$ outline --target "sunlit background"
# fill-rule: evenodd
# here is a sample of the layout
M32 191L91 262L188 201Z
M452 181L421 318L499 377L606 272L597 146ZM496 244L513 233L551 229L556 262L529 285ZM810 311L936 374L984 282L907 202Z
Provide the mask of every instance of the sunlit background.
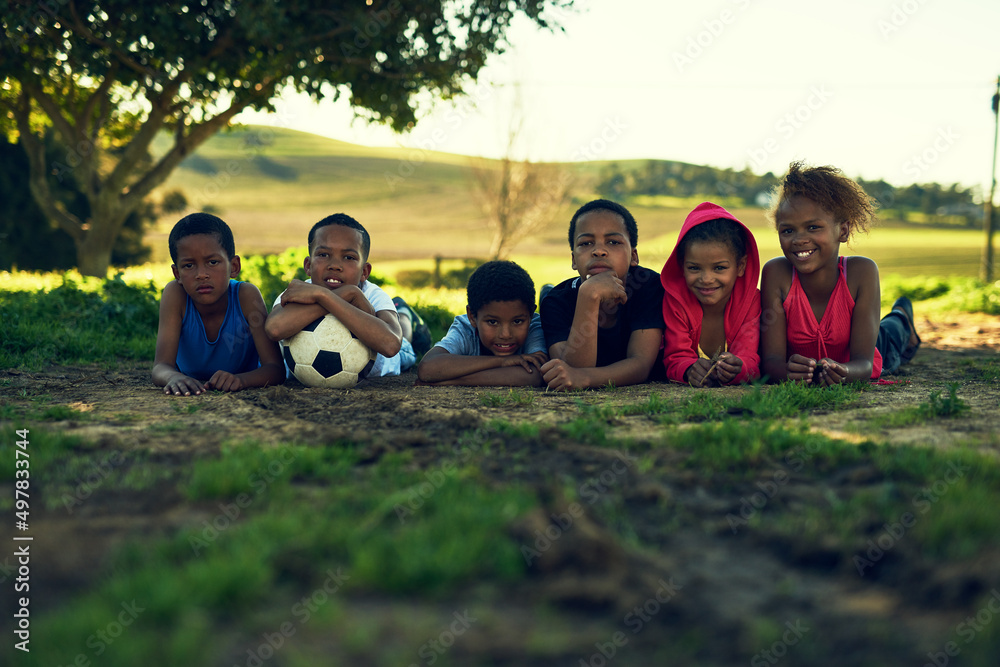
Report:
M404 136L355 118L346 99L318 104L306 97L286 95L275 114L243 114L239 120L297 129L370 146L400 146L498 158L507 151L510 120L516 109L523 115L523 129L514 150L516 157L549 161L640 158L666 159L780 174L792 159L839 166L851 175L902 185L917 182L959 183L989 190L994 118L989 105L1000 69L1000 3L990 0L891 0L820 3L785 0L714 0L710 2L578 0L573 10L552 15L565 31L543 31L524 19L509 33L510 50L490 62L467 97L448 103L426 99L418 125Z

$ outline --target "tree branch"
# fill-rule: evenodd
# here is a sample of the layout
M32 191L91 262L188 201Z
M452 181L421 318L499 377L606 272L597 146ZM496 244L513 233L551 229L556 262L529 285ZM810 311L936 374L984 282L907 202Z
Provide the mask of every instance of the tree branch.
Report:
M47 179L47 167L43 143L31 132L30 121L31 97L22 87L19 104L12 107L20 136L20 140L29 162L29 187L35 200L46 217L65 231L77 242L81 241L85 235L84 225L76 216L68 212L54 200Z
M62 113L60 107L43 89L27 79L21 79L22 92L27 94L35 101L52 122L54 128L59 134L67 146L71 146L83 138L78 129L71 124Z
M117 77L118 63L114 63L95 92L90 96L85 105L81 117L86 122L93 117L96 105L100 101L100 110L93 120L92 130L85 132L86 125L81 125L81 130L90 136L92 140L96 139L110 112L110 99L109 92Z
M199 124L193 125L191 131L185 136L179 133L175 135L175 144L139 181L128 187L127 191L122 197L122 202L128 207L141 201L151 193L153 189L165 181L173 170L183 159L216 133L228 125L232 118L252 103L252 98L242 102L234 102L229 108L210 119Z
M130 69L151 79L155 78L157 71L144 66L128 56L126 52L118 48L116 44L99 39L83 22L80 18L73 3L69 3L72 20L67 20L53 13L53 18L64 22L76 33L92 44L96 45L115 57L121 63Z

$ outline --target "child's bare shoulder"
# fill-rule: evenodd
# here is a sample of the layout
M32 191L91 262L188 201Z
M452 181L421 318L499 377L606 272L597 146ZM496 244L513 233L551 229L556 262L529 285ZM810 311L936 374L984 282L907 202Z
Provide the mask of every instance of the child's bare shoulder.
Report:
M846 258L848 277L852 272L858 272L872 274L878 275L878 268L876 263L869 258L862 256L850 256Z
M252 305L258 301L263 302L263 298L259 289L251 283L243 281L239 286L238 297L240 299L241 305Z
M186 302L186 293L181 283L177 280L170 280L164 287L161 296L161 307L172 308L183 308Z
M762 280L775 281L779 284L790 284L792 276L792 267L787 258L782 256L773 258L764 264L762 271Z
M847 283L852 295L856 295L859 287L877 284L879 280L879 273L877 265L874 261L869 258L861 256L851 256L846 258Z

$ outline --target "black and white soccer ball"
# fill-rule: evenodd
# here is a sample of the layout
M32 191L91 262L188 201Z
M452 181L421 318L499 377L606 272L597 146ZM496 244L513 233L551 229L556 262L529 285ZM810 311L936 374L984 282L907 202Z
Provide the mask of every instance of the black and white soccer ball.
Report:
M280 342L281 351L286 364L296 378L303 384L310 387L342 388L353 387L370 373L375 363L376 353L355 336L350 330L330 313L310 323L294 336Z

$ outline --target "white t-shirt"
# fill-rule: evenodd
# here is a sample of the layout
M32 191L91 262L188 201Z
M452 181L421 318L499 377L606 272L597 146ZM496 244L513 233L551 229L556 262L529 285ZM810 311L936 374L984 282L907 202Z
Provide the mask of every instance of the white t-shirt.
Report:
M472 326L467 314L457 315L445 336L435 346L441 347L450 353L458 355L475 356L481 355L480 341L477 330ZM522 348L515 353L519 354L531 354L535 352L547 352L539 313L534 313L530 319L528 335Z
M378 286L366 279L359 286L365 298L369 301L376 312L387 310L397 312L391 298ZM368 377L375 377L395 375L399 375L401 366L399 354L398 353L392 357L386 358L381 354L377 354L375 363ZM280 305L282 293L276 299L272 307ZM291 372L286 366L286 377L292 377ZM311 284L311 278L304 281Z

